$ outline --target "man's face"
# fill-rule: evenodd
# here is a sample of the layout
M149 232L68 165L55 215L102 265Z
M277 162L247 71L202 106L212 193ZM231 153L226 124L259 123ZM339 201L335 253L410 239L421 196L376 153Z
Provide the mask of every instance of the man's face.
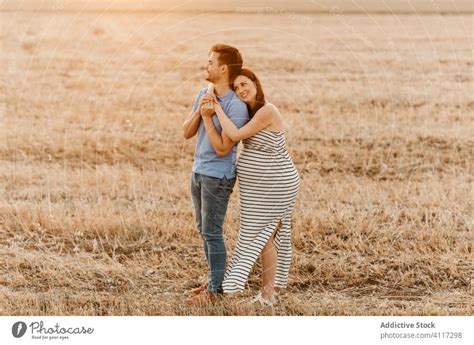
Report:
M222 74L221 69L219 65L218 59L219 53L213 52L211 52L208 59L206 78L206 80L210 82L215 83L221 78Z

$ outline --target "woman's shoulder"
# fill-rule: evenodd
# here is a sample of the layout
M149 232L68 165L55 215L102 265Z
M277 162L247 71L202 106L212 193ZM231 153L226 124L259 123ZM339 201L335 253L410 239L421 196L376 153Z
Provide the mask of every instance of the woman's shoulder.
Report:
M278 109L274 104L267 102L265 104L259 111L263 109L264 115L270 123L266 128L268 130L277 132L280 131L284 131L285 129L284 123L283 123L281 115Z
M279 114L279 112L275 105L274 105L271 103L267 102L258 110L256 115L260 112L263 114L270 115L270 116Z

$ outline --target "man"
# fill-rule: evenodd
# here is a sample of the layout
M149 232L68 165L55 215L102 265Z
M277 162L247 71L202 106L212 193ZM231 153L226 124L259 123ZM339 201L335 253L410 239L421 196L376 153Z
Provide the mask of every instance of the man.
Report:
M222 228L228 204L236 179L236 162L237 144L224 134L215 114L212 119L218 132L207 133L201 117L214 110L206 109L206 101L203 97L207 89L203 88L196 97L192 111L183 125L183 134L185 139L192 138L197 132L197 138L191 183L191 193L196 215L196 224L204 242L204 250L208 265L208 282L191 291L195 296L186 300L186 304L204 304L211 301L223 292L222 283L224 277L226 261L226 250ZM249 120L247 107L230 88L234 79L240 72L243 62L240 52L236 48L222 44L216 44L211 48L208 59L206 80L213 83L217 99L225 112L239 129Z

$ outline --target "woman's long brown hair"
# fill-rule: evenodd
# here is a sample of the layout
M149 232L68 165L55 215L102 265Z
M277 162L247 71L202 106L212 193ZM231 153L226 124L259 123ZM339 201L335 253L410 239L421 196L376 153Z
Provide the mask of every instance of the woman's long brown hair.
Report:
M254 72L249 69L243 67L238 75L242 75L245 76L255 83L257 91L255 105L253 109L247 104L247 107L249 111L249 115L250 119L254 116L257 111L265 104L265 96L260 82L258 78L255 74ZM232 85L232 89L234 89L233 83Z

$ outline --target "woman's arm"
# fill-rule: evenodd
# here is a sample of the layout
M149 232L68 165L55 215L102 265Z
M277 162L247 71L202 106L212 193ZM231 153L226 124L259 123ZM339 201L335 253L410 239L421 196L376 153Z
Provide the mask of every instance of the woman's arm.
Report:
M220 135L214 125L212 118L212 115L210 116L203 115L202 117L205 128L210 142L212 146L218 155L222 157L227 156L232 149L235 143L222 131Z
M249 138L272 123L274 117L274 113L273 109L269 105L265 105L257 111L257 112L249 122L241 128L237 128L235 125L224 112L222 108L219 103L215 103L214 108L218 117L220 123L225 133L232 141L237 142L243 139Z

